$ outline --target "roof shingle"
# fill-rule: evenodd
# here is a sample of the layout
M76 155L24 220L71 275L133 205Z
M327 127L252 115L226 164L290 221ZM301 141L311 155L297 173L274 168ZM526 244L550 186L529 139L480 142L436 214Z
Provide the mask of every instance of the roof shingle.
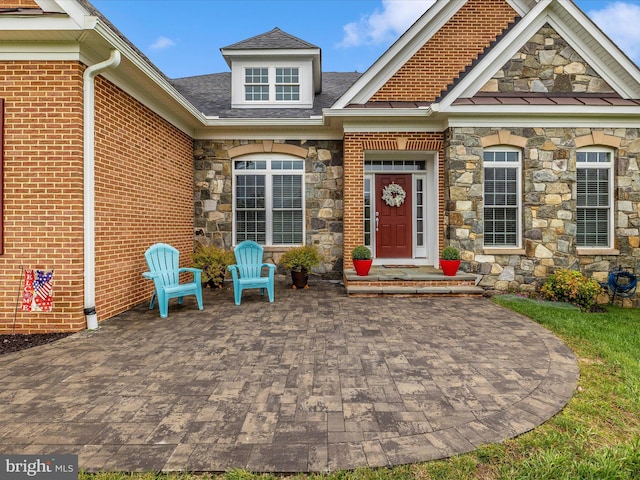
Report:
M222 50L269 49L316 49L320 48L283 31L276 27L270 31L233 44L222 48Z

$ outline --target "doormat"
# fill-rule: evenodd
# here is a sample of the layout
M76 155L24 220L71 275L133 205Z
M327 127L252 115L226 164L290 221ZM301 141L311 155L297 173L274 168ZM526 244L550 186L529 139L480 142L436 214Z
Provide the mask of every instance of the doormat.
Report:
M383 265L384 268L418 268L418 266L416 265L403 265L399 264L397 265Z

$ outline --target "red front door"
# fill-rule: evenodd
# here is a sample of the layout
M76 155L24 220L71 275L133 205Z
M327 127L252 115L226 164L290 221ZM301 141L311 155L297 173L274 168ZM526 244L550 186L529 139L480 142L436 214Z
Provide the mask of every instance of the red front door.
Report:
M376 214L376 233L375 241L377 258L412 258L412 176L408 174L380 174L375 176ZM383 198L384 188L394 183L402 188L406 194L401 206L388 205Z

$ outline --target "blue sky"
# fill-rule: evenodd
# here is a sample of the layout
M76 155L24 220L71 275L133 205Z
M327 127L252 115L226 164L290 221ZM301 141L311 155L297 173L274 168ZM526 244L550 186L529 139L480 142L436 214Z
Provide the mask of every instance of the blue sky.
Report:
M174 78L229 71L220 53L220 48L270 30L276 27L322 48L323 71L364 71L432 4L432 0L98 0L91 0L94 5L168 76ZM640 63L640 0L576 0L576 2L595 22L636 64Z

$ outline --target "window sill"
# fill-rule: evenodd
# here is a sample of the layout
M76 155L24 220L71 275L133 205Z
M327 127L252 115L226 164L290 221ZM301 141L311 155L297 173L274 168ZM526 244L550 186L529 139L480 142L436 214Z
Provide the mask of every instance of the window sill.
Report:
M597 248L581 247L576 249L576 254L579 255L620 255L620 250L613 248Z
M525 249L514 247L508 248L483 248L483 254L488 255L523 255L526 253Z

